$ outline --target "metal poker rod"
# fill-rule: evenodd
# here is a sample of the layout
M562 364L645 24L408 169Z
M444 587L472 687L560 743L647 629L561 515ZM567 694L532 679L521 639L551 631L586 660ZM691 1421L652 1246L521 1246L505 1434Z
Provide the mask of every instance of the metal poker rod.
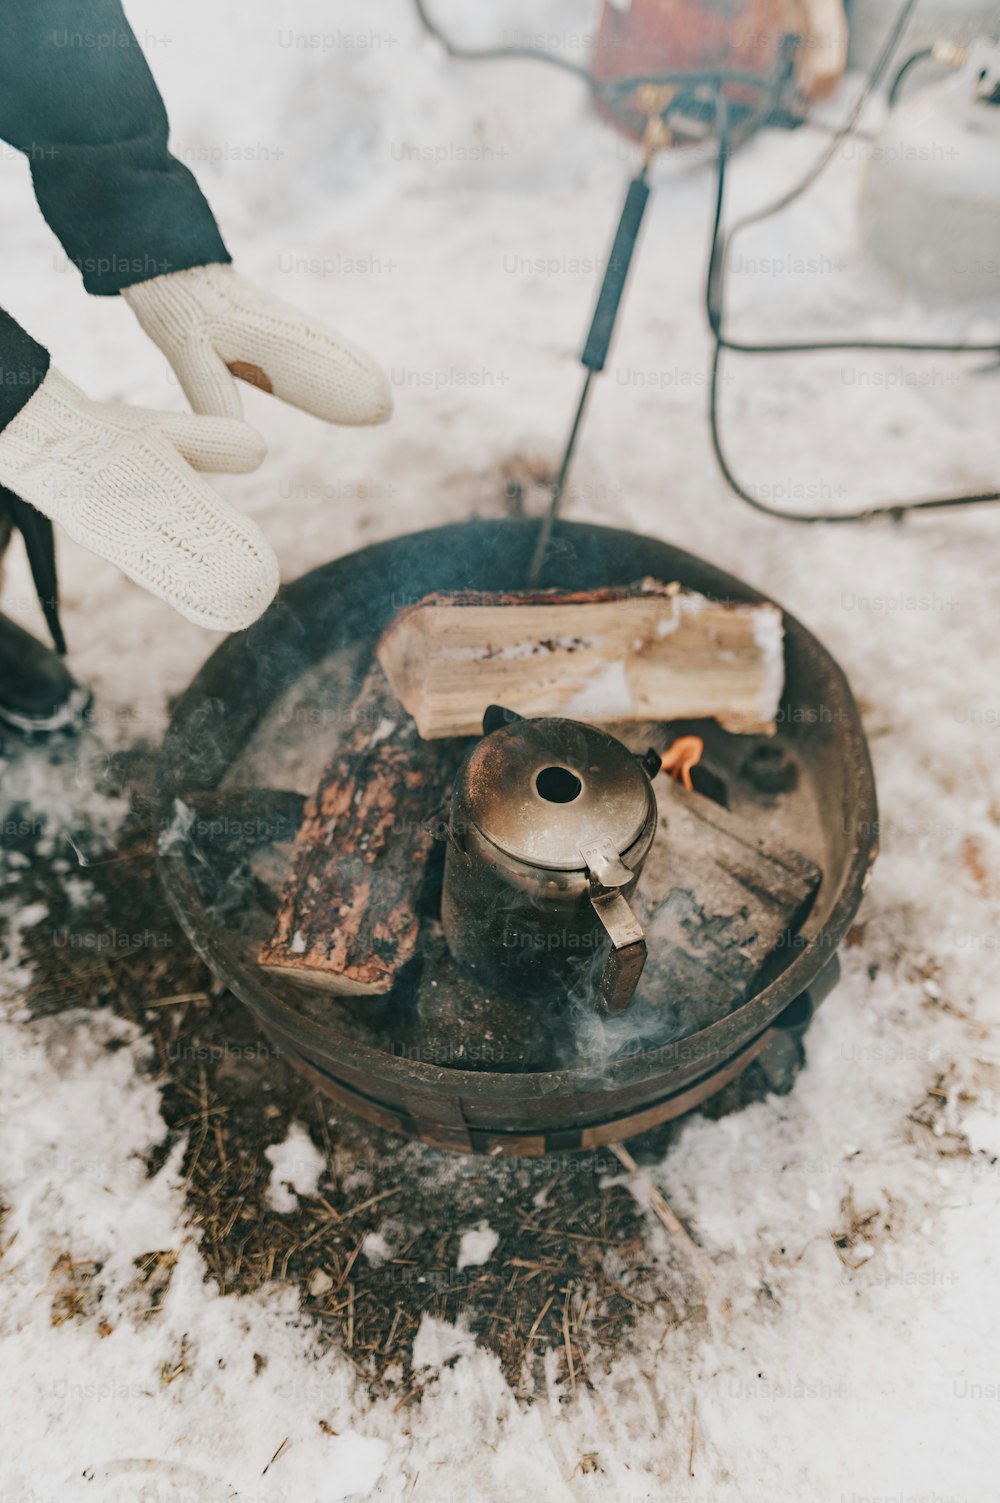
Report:
M648 158L637 176L630 182L584 348L580 357L586 373L559 470L551 488L548 508L541 519L527 579L529 588L536 587L548 555L553 532L567 484L594 377L604 369L645 209L650 193L647 177Z

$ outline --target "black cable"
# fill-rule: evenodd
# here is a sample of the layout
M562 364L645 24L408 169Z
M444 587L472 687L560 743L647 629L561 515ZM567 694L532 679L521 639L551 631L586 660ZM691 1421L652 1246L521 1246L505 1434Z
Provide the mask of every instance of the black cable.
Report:
M547 63L580 79L597 95L612 99L645 86L707 85L717 90L731 84L763 90L771 89L771 81L747 70L719 69L698 73L682 70L646 74L603 80L598 78L589 70L564 58L557 53L526 45L504 44L482 47L461 46L453 42L431 17L423 0L413 0L414 8L425 31L443 46L448 56L463 61L529 60Z
M724 283L728 243L722 232L726 176L729 153L729 127L728 104L724 94L720 93L717 102L717 128L718 132L717 181L706 280L705 300L706 314L717 346L721 344L723 337L722 330Z
M736 497L759 513L781 520L807 524L867 521L882 516L898 519L910 511L935 510L1000 501L1000 490L956 496L926 498L921 500L882 504L860 510L825 513L804 513L787 511L764 502L747 490L738 480L722 448L718 416L718 395L719 373L724 346L715 340L709 386L709 427L713 454L725 481Z
M844 123L833 134L830 143L799 181L761 209L754 209L736 222L724 237L720 229L728 152L722 153L723 124L726 119L726 101L719 97L719 180L716 191L716 218L712 236L720 236L719 271L707 291L715 296L719 293L732 244L737 236L753 224L759 224L788 208L812 187L833 160L842 142L852 135L863 110L883 78L913 13L917 0L904 0L872 70ZM956 345L934 341L852 339L831 340L785 341L781 343L745 343L720 335L724 348L745 355L813 355L829 350L909 350L914 353L955 353L958 348L974 355L991 355L1000 349L999 343ZM714 332L723 327L721 313L710 305L707 323Z
M854 350L886 352L966 354L1000 354L1000 336L992 341L959 343L948 341L935 341L891 340L863 337L803 342L774 342L752 343L732 339L727 336L720 341L724 348L735 353L752 354L773 354L818 353Z
M895 106L898 100L902 85L910 71L919 64L933 57L934 49L931 45L915 52L904 62L895 75L888 92L887 99L890 108Z
M753 496L738 480L727 459L721 443L718 396L719 377L724 352L758 355L808 354L851 350L887 353L999 354L1000 341L963 343L862 338L804 341L747 342L731 338L723 329L723 296L729 253L734 239L750 226L768 220L794 203L817 181L844 141L861 134L855 128L864 108L885 75L918 0L904 0L868 78L843 125L830 131L830 142L801 180L771 203L738 219L727 234L723 230L726 172L730 151L729 103L725 90L729 83L749 85L766 92L759 106L749 114L751 123L758 124L773 110L788 79L788 56L785 50L774 78L767 81L754 74L727 69L699 74L676 72L601 81L584 68L544 49L512 45L473 48L456 46L429 16L424 0L412 0L421 23L451 57L469 62L521 58L549 63L581 79L596 96L612 100L643 86L686 86L687 94L673 96L661 113L665 120L706 87L714 91L714 115L718 135L717 186L705 292L705 309L714 342L709 389L709 427L713 452L721 473L735 495L758 512L778 519L811 524L861 521L880 516L902 517L907 512L997 502L1000 491L886 504L852 512L804 514L773 507ZM922 51L907 59L895 76L888 93L893 104L907 72L927 55Z
M716 195L705 289L706 314L714 339L709 388L709 427L713 454L723 476L733 493L757 512L783 520L809 524L862 521L881 516L902 517L906 512L991 503L1000 500L1000 491L995 491L884 504L851 512L800 513L769 505L748 491L737 478L722 447L719 417L719 379L724 351L758 355L814 353L836 350L859 350L955 354L1000 352L1000 340L981 343L950 343L934 341L898 341L863 338L822 341L749 343L730 339L723 330L724 281L729 252L734 238L749 226L771 218L796 201L817 180L844 138L852 129L885 72L917 0L905 0L869 78L843 127L835 133L829 146L798 183L771 204L739 219L727 235L723 231L726 172L730 152L728 118L724 95L719 95L717 178Z
M417 14L425 30L441 44L449 56L463 61L489 61L507 58L518 58L546 62L578 77L592 87L596 82L588 70L563 58L557 54L528 46L500 46L480 48L457 47L430 17L423 0L413 0Z
M879 84L904 33L918 0L904 0L891 30L865 84L859 94L843 125L834 132L829 145L799 182L763 208L754 211L737 221L728 237L730 241L752 224L772 217L795 202L819 177L833 158L842 141L852 134L865 106Z
M799 182L764 209L754 211L738 220L727 234L721 234L722 212L730 147L727 142L723 151L727 110L724 94L718 97L719 145L717 160L717 188L710 252L710 267L715 264L716 269L707 286L706 305L709 324L725 349L742 354L787 354L855 350L886 352L1000 354L1000 338L989 341L956 343L951 341L919 340L890 340L882 338L858 337L824 340L751 342L736 340L721 332L721 310L718 305L732 243L745 229L774 217L799 199L818 179L839 145L853 129L861 107L877 86L882 69L876 67L846 125L837 129L831 144ZM895 47L897 27L886 48Z
M738 219L726 235L721 232L729 150L728 139L728 105L723 94L718 97L719 141L716 198L710 250L710 274L706 290L706 308L709 324L725 349L746 354L820 353L830 351L864 349L883 352L994 354L1000 352L1000 340L962 343L939 341L888 340L865 337L830 340L749 342L734 340L722 332L721 309L718 305L732 243L748 228L778 215L798 200L818 180L844 139L851 135L862 112L885 73L918 0L905 0L872 70L844 124L834 132L830 143L800 180L771 203Z

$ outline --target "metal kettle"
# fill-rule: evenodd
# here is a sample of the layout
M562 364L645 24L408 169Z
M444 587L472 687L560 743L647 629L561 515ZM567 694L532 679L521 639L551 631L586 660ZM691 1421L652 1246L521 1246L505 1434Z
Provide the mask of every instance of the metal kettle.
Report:
M456 962L482 981L529 997L554 998L583 993L607 1013L621 1012L630 1002L646 959L646 939L629 903L655 834L658 808L650 780L661 764L655 751L641 761L613 736L587 724L561 718L524 719L492 706L484 720L484 737L469 751L457 774L448 812L442 908L444 935Z

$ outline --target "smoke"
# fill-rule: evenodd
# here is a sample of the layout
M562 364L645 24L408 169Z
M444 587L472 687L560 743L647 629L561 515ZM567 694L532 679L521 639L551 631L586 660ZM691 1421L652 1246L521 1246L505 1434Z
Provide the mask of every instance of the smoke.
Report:
M604 1066L670 1043L688 1031L672 1010L666 1010L638 992L624 1012L614 1016L603 1014L596 1004L596 985L600 972L596 966L586 989L573 991L566 1013L567 1030L560 1061L567 1066Z

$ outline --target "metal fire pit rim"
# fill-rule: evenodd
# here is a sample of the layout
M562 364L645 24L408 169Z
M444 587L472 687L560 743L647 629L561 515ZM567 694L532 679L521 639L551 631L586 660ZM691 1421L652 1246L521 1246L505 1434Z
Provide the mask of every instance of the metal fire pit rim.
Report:
M167 896L192 945L210 967L265 1024L275 1014L283 1032L290 1024L324 1054L335 1048L338 1063L367 1071L391 1088L405 1078L417 1088L456 1098L472 1094L481 1099L569 1097L590 1089L628 1088L663 1079L666 1071L679 1086L706 1074L728 1035L739 1035L733 1054L780 1016L807 988L839 946L855 914L876 855L877 806L871 762L856 703L841 666L797 618L781 608L787 637L793 635L799 646L819 654L836 682L849 715L839 734L850 742L853 799L858 829L851 858L828 918L788 966L749 1001L707 1028L659 1047L611 1060L598 1067L581 1065L541 1072L470 1071L413 1060L314 1023L271 994L264 981L249 977L228 953L220 930L213 934L194 926L191 913L203 906L179 847L158 849L158 865ZM220 702L214 686L231 678L233 660L241 651L254 658L261 638L284 611L294 633L304 632L297 613L297 601L348 559L353 564L345 595L353 588L364 597L353 606L370 607L370 599L358 583L364 572L362 565L403 546L442 545L461 537L519 541L526 556L538 525L530 519L474 520L398 535L328 561L283 587L276 605L247 632L226 638L211 654L178 701L158 760L154 797L154 825L159 833L170 823L179 789L171 779L170 753L186 729L185 715L207 713ZM661 539L594 523L560 523L562 539L581 538L669 550L683 583L686 565L717 580L721 598L757 602L772 598L716 566ZM321 641L313 657L303 653L297 674L300 678L332 645ZM243 719L248 732L271 704L264 699ZM226 764L203 786L217 786ZM283 690L295 680L281 677Z

